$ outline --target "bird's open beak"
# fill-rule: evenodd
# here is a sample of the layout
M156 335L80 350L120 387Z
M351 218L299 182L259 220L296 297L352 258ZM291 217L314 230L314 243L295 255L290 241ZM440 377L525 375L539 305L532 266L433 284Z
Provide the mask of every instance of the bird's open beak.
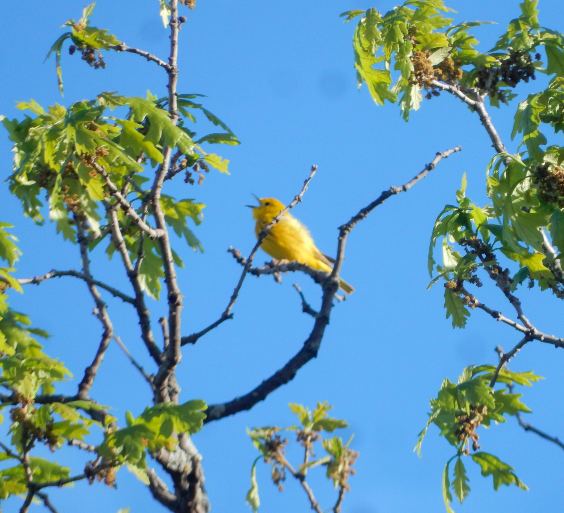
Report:
M260 198L254 194L252 194L256 199L259 204L259 205L245 205L246 206L250 208L258 208L256 207L260 206L260 202Z

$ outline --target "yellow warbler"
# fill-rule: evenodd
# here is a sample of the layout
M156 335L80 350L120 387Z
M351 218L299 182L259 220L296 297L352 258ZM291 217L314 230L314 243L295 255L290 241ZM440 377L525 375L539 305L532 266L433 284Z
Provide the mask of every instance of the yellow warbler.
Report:
M288 212L282 216L277 224L272 227L262 242L261 247L266 253L278 260L297 261L315 269L329 273L333 270L331 264L335 261L322 253L316 246L307 228ZM253 209L253 217L256 221L255 232L257 238L260 233L286 206L274 198L257 198L259 206L246 205ZM347 294L354 292L354 288L340 278L339 286Z

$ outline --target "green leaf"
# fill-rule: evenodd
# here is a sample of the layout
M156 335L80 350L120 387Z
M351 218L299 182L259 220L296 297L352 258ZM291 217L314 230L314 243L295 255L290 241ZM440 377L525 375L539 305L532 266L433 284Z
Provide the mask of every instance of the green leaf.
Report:
M222 133L214 133L205 136L195 142L198 144L205 142L212 144L226 144L234 146L240 144L240 142L234 135L227 133L228 134Z
M299 420L303 427L309 428L312 422L311 417L311 413L309 409L300 404L289 403L290 410L298 416Z
M149 486L150 482L145 469L140 468L132 464L126 462L126 466L129 471L140 481L147 486Z
M528 488L514 473L512 467L498 459L497 457L491 454L483 452L479 452L472 454L472 458L481 468L481 474L486 477L492 474L493 478L494 489L498 490L501 485L509 485L513 484L524 490L528 490Z
M547 69L546 67L547 74L555 74L559 77L564 76L564 52L560 46L549 44L545 45L545 49L547 56Z
M552 243L556 246L562 254L564 251L564 214L561 209L556 209L550 218L550 232L552 239Z
M300 465L299 468L299 473L304 474L304 472L314 467L321 465L325 465L331 461L331 456L326 456L324 457L316 460L310 461L308 463Z
M50 57L53 52L55 52L56 62L56 69L58 81L58 85L61 95L64 96L63 91L63 84L61 63L61 56L62 46L65 40L71 37L72 35L69 31L58 38L52 46L47 55L45 61Z
M30 464L35 482L40 483L52 481L57 481L60 479L65 479L69 477L70 473L70 468L64 467L55 462L52 462L40 457L30 457Z
M416 37L419 42L416 46L416 50L425 51L448 46L448 39L444 34L440 33L429 33L427 34L421 34Z
M215 154L207 154L202 158L205 162L213 167L223 173L230 174L228 171L228 165L230 161L226 159L223 159L219 156Z
M8 223L0 222L0 258L7 261L10 267L13 267L14 263L19 259L21 252L17 246L14 241L19 241L16 237L5 230L7 228L13 228L13 225Z
M453 489L460 503L463 503L464 500L468 495L470 491L470 488L468 484L468 480L463 462L461 457L459 456L456 462L454 469L454 474L455 478L452 484Z
M362 10L351 10L343 13L338 16L341 17L345 17L346 15L346 19L343 21L346 23L359 16L364 15L366 11Z
M167 28L169 24L169 20L171 15L171 9L167 2L167 0L159 0L160 6L160 14L163 24L164 28Z
M254 513L257 513L260 505L260 501L258 489L258 484L256 478L256 468L257 462L263 457L259 455L255 460L252 467L251 474L251 487L246 497L246 503L248 503L253 510Z
M453 499L450 490L449 470L450 460L446 464L443 473L443 481L442 485L443 497L447 513L454 513L454 510L450 507L450 503L451 503Z
M445 46L447 47L440 48L434 52L430 55L429 55L428 59L431 65L435 66L439 64L445 60L449 55L452 50L452 47Z
M466 325L467 317L469 317L470 313L459 297L451 289L445 288L445 301L444 305L446 309L446 318L452 317L452 322L453 328L462 328Z
M149 122L149 128L148 132L145 136L145 140L157 145L159 144L162 138L165 144L172 148L177 147L185 155L198 156L194 149L194 142L184 130L172 123L169 112L156 106L153 101L146 100L140 97L129 97L124 99L124 103L131 107L131 119L137 123L142 123L146 118Z

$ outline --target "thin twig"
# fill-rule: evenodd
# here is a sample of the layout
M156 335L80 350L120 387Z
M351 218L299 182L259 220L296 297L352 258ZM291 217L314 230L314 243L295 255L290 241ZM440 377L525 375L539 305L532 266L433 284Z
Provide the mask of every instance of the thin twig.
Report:
M134 305L138 315L142 338L150 354L158 365L162 360L162 354L155 340L151 326L150 313L146 305L144 293L139 278L139 269L133 265L121 231L117 214L114 208L110 206L107 211L112 229L112 240L121 257L129 279L134 291L135 295ZM140 230L140 248L142 244L142 230ZM142 259L139 255L138 262Z
M77 447L88 452L96 453L98 451L97 450L95 446L79 440L75 439L71 439L68 441L68 445Z
M494 372L491 380L489 386L493 388L498 378L499 374L502 369L516 354L516 353L520 351L524 345L533 340L527 336L526 336L509 352L504 354L500 354L499 364Z
M344 499L345 495L346 489L344 486L340 486L339 491L338 497L335 505L333 509L333 513L340 513L341 511L342 503Z
M154 229L142 220L141 216L138 214L131 204L121 193L115 184L111 180L109 175L103 166L101 166L96 162L94 161L90 163L93 167L105 180L111 195L116 198L121 207L124 211L140 229L146 232L151 239L157 239L163 236L163 232L162 229Z
M314 495L312 490L305 479L305 475L298 472L292 466L283 455L278 455L277 460L290 471L291 474L298 480L308 496L312 509L318 513L324 513L320 506Z
M39 284L51 278L69 276L75 277L85 281L90 284L98 287L110 292L113 296L121 299L127 303L134 304L134 299L114 288L100 281L88 276L82 273L72 270L66 271L61 271L53 270L41 276L36 276L32 278L20 279L16 280L22 285L31 284Z
M88 288L94 300L96 307L94 312L104 327L103 335L95 356L91 364L85 370L84 376L78 387L78 397L82 399L87 398L112 337L114 329L108 314L106 305L95 285L88 283ZM74 218L78 233L78 241L83 267L83 274L92 280L87 243L85 237L85 231L82 220L75 216Z
M297 291L301 298L302 302L302 310L303 312L308 314L315 318L318 316L318 312L315 311L307 302L303 293L301 289L297 283L292 284Z
M459 287L455 290L465 295L468 299L468 304L472 307L481 309L487 313L495 319L508 325L532 339L545 343L553 345L557 348L564 348L564 339L541 332L527 320L529 323L529 327L520 324L508 318L499 312L488 307L472 294L467 291L464 287Z
M138 369L148 383L152 386L153 381L153 377L148 374L144 369L133 357L121 340L119 336L115 335L113 338L123 351L130 360L133 365Z
M168 346L170 340L170 336L168 326L168 322L166 317L162 317L158 320L161 325L162 332L163 336L163 345L165 351Z
M170 70L171 66L161 59L150 53L140 49L131 47L122 42L118 45L110 46L109 48L119 52L122 51L131 53L139 55L145 58L149 61L154 62L168 71Z
M529 431L534 433L547 440L552 442L564 450L564 443L560 441L558 437L551 436L544 432L534 427L530 424L525 422L518 410L515 415L520 425L525 431ZM500 362L504 355L503 349L498 345L495 350L499 354ZM513 393L514 385L513 383L507 383L508 390L511 394ZM507 368L506 362L502 367Z
M443 158L460 149L459 147L439 155L420 173L413 179L402 187L392 187L390 191L386 191L375 201L362 210L345 225L346 233L340 230L340 246L338 258L332 273L322 284L323 294L320 308L312 329L299 352L293 357L280 369L247 394L221 404L212 405L207 408L204 423L211 422L250 409L259 402L265 399L270 393L292 380L300 369L317 355L324 335L324 331L329 322L334 299L339 287L339 283L335 273L339 271L344 254L344 245L341 241L342 238L347 236L357 223L366 217L371 210L382 204L386 198L402 191L406 191L425 176ZM250 265L247 260L243 273L246 274ZM254 247L258 249L258 245Z
M58 512L51 502L47 494L42 492L37 492L36 495L41 498L46 508L48 508L51 512L52 513L58 513Z

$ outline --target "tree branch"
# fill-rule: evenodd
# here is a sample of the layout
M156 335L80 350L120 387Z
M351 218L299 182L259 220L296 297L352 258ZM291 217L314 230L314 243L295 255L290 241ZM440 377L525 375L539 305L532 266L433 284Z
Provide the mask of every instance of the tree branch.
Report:
M387 198L400 192L409 190L412 186L426 176L436 165L440 160L461 149L458 147L443 153L438 153L434 160L420 173L409 182L400 187L391 187L388 191L384 191L379 198L364 208L345 225L340 228L338 257L332 272L330 276L324 280L322 286L323 292L321 308L315 319L313 328L300 351L279 370L253 390L245 395L222 404L211 405L207 408L204 423L215 421L242 411L250 409L259 402L263 400L271 393L294 378L300 368L317 356L330 315L335 295L339 287L338 275L344 255L344 241L353 228L375 208L384 202ZM243 280L250 268L250 263L262 240L261 235L272 227L268 225L259 235L259 240L245 264L244 270L238 285L235 290L230 305L234 303ZM303 194L316 169L312 168L312 173L304 185ZM296 197L295 203L301 200ZM274 225L275 218L270 225ZM292 204L287 209L291 208Z
M94 285L111 293L115 297L122 299L126 303L134 304L134 299L114 288L104 283L87 276L83 273L72 270L66 271L61 271L53 270L41 276L36 276L32 278L20 279L16 280L22 285L31 284L39 284L49 279L57 277L70 276L78 278L85 281L90 285Z
M94 312L104 327L104 332L100 343L92 364L86 368L84 376L78 387L78 392L77 396L81 399L87 399L97 373L113 335L114 329L108 314L106 305L102 299L97 287L91 283L87 282L89 290L93 298L96 305ZM83 267L83 272L86 277L92 280L92 275L90 271L90 263L88 255L88 250L84 227L81 220L75 214L74 218L77 228L78 234L77 241L79 246Z
M324 513L320 506L314 495L312 490L306 480L305 475L298 472L292 466L282 454L277 454L277 459L279 463L286 467L294 477L298 480L305 491L309 499L312 509L317 513Z
M500 354L499 364L494 372L491 380L489 386L493 388L498 378L499 374L502 369L522 348L526 344L532 340L529 336L525 336L510 352L505 354L501 353Z
M303 293L301 289L297 283L292 284L297 291L300 296L302 303L302 310L303 312L308 314L315 318L319 315L307 302ZM307 455L307 450L306 453Z
M545 439L554 443L561 448L564 449L564 443L559 440L559 438L551 436L544 432L534 427L530 424L525 422L518 410L515 415L520 425L525 431L529 431L534 433ZM501 346L497 346L495 350L498 354L500 358L500 363L504 355L503 350ZM510 393L513 393L514 385L513 383L506 383L507 386ZM503 365L503 367L507 368L506 361Z
M52 513L59 513L50 501L48 495L42 492L37 492L36 496L40 497L44 504L46 508L50 510L51 512Z
M194 344L199 338L215 328L226 320L233 318L232 310L247 274L251 271L251 265L254 258L264 239L273 226L290 210L301 201L303 196L307 189L310 182L315 174L317 169L317 165L312 165L309 176L304 182L302 189L298 195L293 199L291 203L275 216L271 222L258 234L257 241L248 258L242 257L239 251L229 247L228 251L233 253L235 257L244 267L238 282L227 306L219 319L203 330L186 337L182 337L182 345L191 343ZM297 264L299 266L305 265L294 262L287 265ZM257 274L256 270L250 274Z
M141 217L127 200L121 193L115 184L111 180L109 175L106 171L105 168L94 161L93 160L90 164L105 180L111 195L116 198L121 207L125 212L141 230L148 234L151 239L157 239L163 236L163 229L154 229L144 222Z
M471 307L479 308L487 313L495 319L508 325L520 332L526 335L531 339L537 340L541 342L551 344L558 348L564 348L564 339L541 332L529 322L528 328L504 316L498 311L493 310L482 303L474 295L470 293L463 287L458 287L456 290L462 293L469 298L469 303Z
M150 314L145 302L145 297L139 279L139 270L137 264L134 268L123 237L115 208L109 207L107 211L112 229L112 240L122 259L127 275L134 290L135 295L134 304L138 316L141 329L141 336L149 353L157 364L161 363L163 356L154 338L151 326ZM143 231L140 228L140 248L142 248L142 235ZM138 262L142 259L139 255Z
M118 45L110 46L110 49L114 50L118 52L127 52L139 55L145 58L149 61L155 62L157 64L162 67L168 72L171 68L171 66L161 59L154 55L140 49L130 47L123 42Z
M153 377L148 374L144 369L133 357L121 340L119 336L114 335L113 337L116 342L122 350L130 360L133 365L137 368L152 388L153 381Z

